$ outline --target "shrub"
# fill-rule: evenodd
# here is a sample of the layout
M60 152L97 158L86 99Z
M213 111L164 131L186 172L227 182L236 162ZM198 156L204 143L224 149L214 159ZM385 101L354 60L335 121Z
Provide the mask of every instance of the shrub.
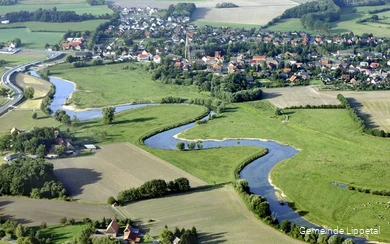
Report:
M194 142L189 142L188 145L188 149L190 150L194 150L196 146L196 143Z
M32 117L34 120L37 119L37 113L35 112L33 112Z
M74 225L76 222L74 218L72 218L68 220L67 223L69 225Z
M83 223L85 224L92 223L92 220L89 218L87 217L83 219Z
M45 229L47 227L47 223L45 222L41 222L40 227L41 229Z
M176 144L176 148L181 151L185 150L185 143L181 142L179 142Z
M62 217L61 219L60 217L59 223L62 224L66 224L67 222L67 218L66 217Z
M111 205L115 203L116 203L116 199L112 196L110 196L107 201L108 204Z

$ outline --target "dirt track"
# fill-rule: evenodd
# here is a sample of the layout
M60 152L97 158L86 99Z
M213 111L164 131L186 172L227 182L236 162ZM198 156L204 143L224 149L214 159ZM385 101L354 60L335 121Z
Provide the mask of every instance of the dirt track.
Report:
M54 172L58 178L62 181L69 193L74 199L91 202L98 202L105 203L108 197L112 196L116 197L119 191L142 185L145 182L154 179L172 180L181 177L185 177L189 179L191 186L195 186L206 185L207 183L162 160L151 154L129 143L118 143L116 144L104 145L92 156L81 157L60 159L51 161L54 165Z
M115 213L108 206L84 204L80 203L51 200L43 200L14 197L0 197L0 213L1 217L6 219L10 218L19 222L27 226L34 226L39 225L43 222L45 222L49 225L53 225L58 224L61 217L73 218L77 221L81 221L83 218L88 217L92 219L100 219L104 217L111 218L115 217Z

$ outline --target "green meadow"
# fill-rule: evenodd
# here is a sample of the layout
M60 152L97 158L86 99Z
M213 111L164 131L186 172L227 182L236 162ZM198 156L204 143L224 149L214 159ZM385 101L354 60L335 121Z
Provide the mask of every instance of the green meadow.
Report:
M45 32L33 32L27 28L18 28L16 29L0 29L0 42L7 42L12 40L16 38L20 38L22 43L21 47L24 48L43 50L46 43L53 44L57 44L62 38L63 33Z
M60 77L75 83L77 91L72 95L71 102L80 108L85 108L100 107L110 105L147 101L159 102L164 97L169 96L185 98L207 97L199 92L195 86L187 86L164 84L158 81L153 81L147 71L145 71L145 64L137 63L120 63L118 64L112 64L101 66L92 66L81 68L75 68L69 64L63 64L54 66L50 70L52 76Z
M106 22L108 20L101 19L97 19L99 20L91 20L79 22L71 23L62 23L40 22L33 21L29 22L23 22L13 23L6 26L6 27L13 28L15 27L18 28L24 27L27 28L33 32L65 32L69 30L78 31L92 30L96 29L96 27L102 23Z
M271 173L272 182L282 190L290 202L294 202L296 207L305 213L305 218L324 226L345 228L350 227L361 228L381 226L381 235L370 235L369 238L382 241L390 239L390 226L386 219L390 219L389 211L386 205L377 204L377 202L388 202L388 197L378 196L350 191L332 186L331 182L343 183L375 190L390 189L389 173L390 144L387 139L362 134L349 116L346 110L288 110L284 111L290 116L289 123L283 123L283 116L275 117L273 108L264 101L260 101L247 104L231 104L229 113L224 113L222 117L184 132L180 137L190 139L220 139L228 137L235 138L258 138L275 140L294 146L300 150L297 156L278 164ZM384 215L384 219L379 217Z

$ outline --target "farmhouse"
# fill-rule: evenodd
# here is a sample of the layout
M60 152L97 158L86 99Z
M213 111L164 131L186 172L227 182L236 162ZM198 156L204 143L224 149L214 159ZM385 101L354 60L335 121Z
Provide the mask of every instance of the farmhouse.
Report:
M153 55L151 53L147 52L144 50L142 53L137 55L137 61L139 62L143 62L150 61L153 57Z
M1 24L9 24L11 22L8 20L3 20L2 19Z
M116 238L118 236L119 232L119 224L114 220L112 220L110 224L108 226L104 233L109 236L113 238Z

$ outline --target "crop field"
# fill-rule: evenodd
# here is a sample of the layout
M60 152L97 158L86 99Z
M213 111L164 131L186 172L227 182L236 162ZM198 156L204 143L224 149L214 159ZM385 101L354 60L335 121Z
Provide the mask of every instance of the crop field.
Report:
M375 203L387 202L387 198L338 188L330 185L331 182L343 183L375 190L390 189L389 172L390 145L385 138L380 138L362 134L358 129L358 125L353 122L346 110L342 109L320 109L284 110L290 115L289 123L283 123L283 116L275 116L273 108L269 106L268 101L257 101L246 104L235 104L231 105L234 112L226 113L224 117L184 132L179 137L190 139L255 138L270 139L291 145L301 150L297 156L278 164L271 173L272 182L283 191L289 201L294 202L298 209L306 212L305 218L324 226L345 228L353 225L356 229L381 225L381 235L369 235L370 239L384 241L390 239L390 226L389 222L390 214L386 206ZM365 207L368 202L373 203L372 207ZM380 214L384 219L378 217Z
M94 220L101 219L104 217L109 218L114 218L116 213L107 206L95 205L61 201L40 199L33 199L21 197L0 197L0 213L3 218L15 220L24 225L29 226L39 226L41 222L45 222L49 225L58 225L60 218L67 217L68 219L73 218L77 221L81 221L83 218L87 217Z
M23 109L40 109L40 107L42 100L47 94L49 91L51 87L51 83L42 79L37 78L32 76L26 75L20 73L16 75L15 80L17 85L23 89L27 87L33 87L34 89L34 98L30 100L27 100L20 105L19 107Z
M157 236L167 224L170 229L177 227L191 228L195 226L199 235L199 243L246 243L250 244L261 243L302 243L291 238L266 225L257 219L247 210L245 205L231 186L224 187L207 189L184 194L176 195L163 198L142 201L130 204L120 208L123 213L133 220L145 223L141 226L151 229L149 233L153 236ZM148 223L151 218L154 222Z
M191 24L193 24L199 27L205 26L207 25L215 27L223 27L227 26L231 28L257 28L261 27L259 25L251 24L230 23L226 22L216 22L199 20L196 20L191 22Z
M153 81L147 71L144 70L144 64L138 64L123 63L101 66L96 66L81 68L74 68L69 64L65 64L57 65L50 69L52 75L63 78L67 80L73 81L76 85L77 92L73 93L70 101L80 108L87 108L100 107L108 105L121 104L135 102L150 101L159 102L164 97L169 96L185 98L206 97L199 92L195 86L185 86L165 84L157 81ZM127 66L132 68L126 69L122 68Z
M57 44L62 38L62 33L46 32L33 32L27 28L19 28L15 29L0 29L0 42L6 42L12 40L16 38L20 38L22 43L21 47L23 48L38 49L43 50L46 43L53 44Z
M264 89L264 97L270 102L277 107L281 108L294 106L317 105L340 104L336 97L337 95L324 94L315 90L315 88L308 86L300 86L298 87L292 87L276 88Z
M15 12L23 10L26 11L34 11L40 8L45 9L51 9L54 7L56 7L58 11L74 11L78 14L89 13L95 15L99 15L109 13L112 11L105 5L91 6L84 1L82 1L71 3L64 3L54 0L38 2L30 1L25 1L21 1L15 5L1 6L0 11L0 15L4 15L9 12Z
M119 192L131 188L138 187L148 180L158 179L171 180L182 177L189 179L191 187L195 187L208 184L207 183L164 161L151 154L128 143L118 143L116 144L104 145L92 156L79 157L62 159L52 161L54 165L54 172L58 179L61 180L69 193L74 199L89 202L98 202L105 203L110 195L116 197Z
M233 22L235 26L240 25L263 25L267 23L275 17L282 14L287 9L298 5L299 3L289 0L276 0L271 2L266 0L255 1L243 0L234 1L234 4L238 5L238 8L231 9L227 8L223 9L224 8L219 9L215 8L216 4L222 2L217 0L210 0L206 1L202 0L195 0L194 2L197 8L191 17L192 20L213 23L217 23L217 22L229 24ZM144 1L134 0L130 1L120 0L116 0L112 2L121 6L135 7L145 7L147 6L161 8L168 8L169 4L174 4L181 1L179 0L164 1L154 0Z
M10 111L0 117L0 133L8 133L14 127L15 127L21 130L30 130L34 127L42 127L49 126L47 127L55 126L53 127L60 125L60 123L56 121L39 110L36 110L38 116L35 120L31 117L33 113L31 109L29 110L16 110Z

